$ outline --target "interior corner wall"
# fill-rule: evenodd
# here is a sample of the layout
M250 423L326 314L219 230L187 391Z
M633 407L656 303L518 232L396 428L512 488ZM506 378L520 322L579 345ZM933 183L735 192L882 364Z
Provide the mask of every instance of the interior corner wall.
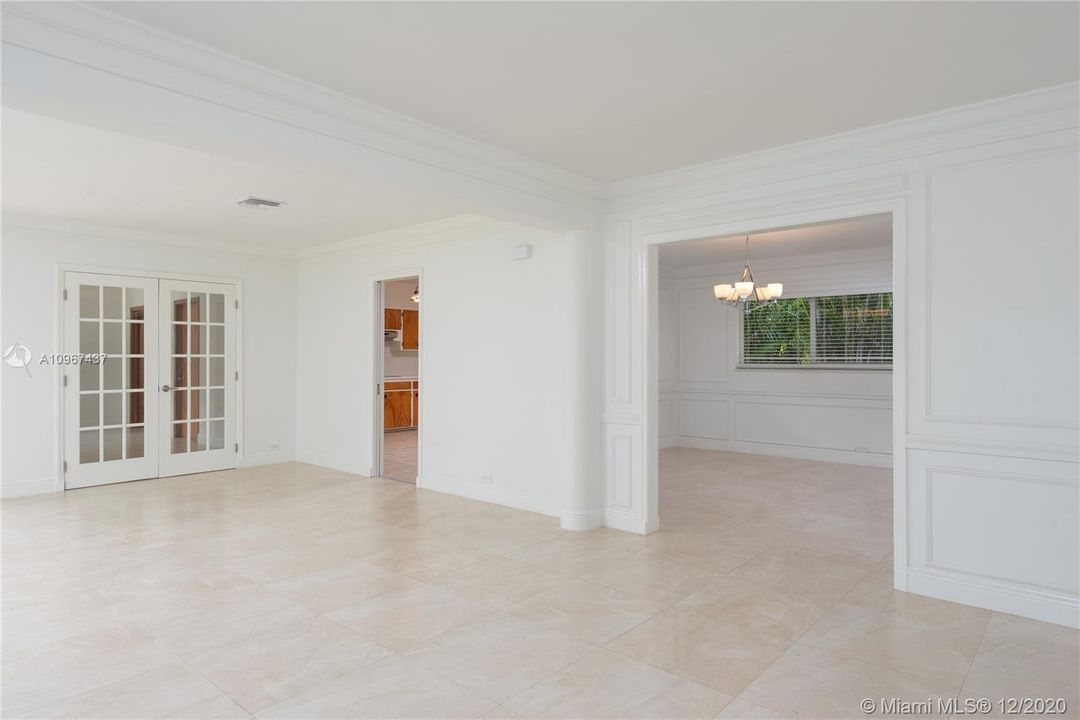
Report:
M58 351L57 336L61 298L58 273L59 264L125 268L135 275L141 271L225 277L242 280L243 365L240 369L243 386L241 466L292 460L295 435L296 330L295 297L296 266L294 260L107 238L96 228L93 232L51 231L4 225L2 247L2 336L0 346L19 342L31 348L35 358ZM4 450L0 472L0 493L9 497L64 489L57 475L58 453L57 421L59 384L54 367L34 366L28 378L24 371L4 366L2 445Z
M572 370L584 351L574 338L573 255L569 240L561 234L514 225L494 224L474 230L431 231L420 243L392 237L375 247L362 247L301 259L298 270L299 338L297 459L364 475L372 474L373 411L375 381L372 368L375 349L374 284L376 278L403 276L419 269L421 277L419 484L423 487L558 516L570 476L573 438L569 429L579 401L569 389ZM514 246L532 244L532 258L514 261Z
M751 368L739 367L739 311L716 302L711 288L719 278L734 277L743 267L729 263L710 266L662 268L659 280L659 434L661 447L691 447L887 467L892 466L892 372L886 369ZM887 248L775 258L754 263L759 275L784 282L787 297L892 291L891 250Z

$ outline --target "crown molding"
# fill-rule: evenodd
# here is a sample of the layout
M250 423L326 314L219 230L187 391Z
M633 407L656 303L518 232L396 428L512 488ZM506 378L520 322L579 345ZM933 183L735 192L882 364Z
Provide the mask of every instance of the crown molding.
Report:
M588 213L600 212L604 184L506 151L267 68L94 7L84 2L3 4L4 44L66 61L227 108L248 113L347 142L393 157L511 190Z
M297 254L293 249L265 248L239 243L214 240L205 237L160 233L91 222L67 220L4 212L0 224L4 234L10 233L43 239L59 238L73 240L91 240L144 245L148 244L269 258L294 260Z
M1080 128L1080 83L1069 83L843 133L611 184L605 193L607 213L629 212L642 207L712 195L722 192L910 159L927 155L1039 134Z
M751 255L751 264L754 270L769 273L776 273L826 269L830 270L879 263L891 263L893 247L889 246L795 254L776 257L768 257L756 259ZM673 281L690 281L735 275L742 270L745 264L745 260L731 260L722 262L694 265L659 265L666 272L666 279Z
M115 15L84 2L37 3L3 3L3 44L106 73L212 105L262 118L373 152L389 161L402 163L410 172L439 171L458 183L471 183L481 194L530 199L541 209L526 211L524 217L542 220L553 212L566 227L589 224L602 212L614 219L646 207L713 196L724 192L894 162L994 142L1080 127L1080 83L1061 85L607 185L462 136Z

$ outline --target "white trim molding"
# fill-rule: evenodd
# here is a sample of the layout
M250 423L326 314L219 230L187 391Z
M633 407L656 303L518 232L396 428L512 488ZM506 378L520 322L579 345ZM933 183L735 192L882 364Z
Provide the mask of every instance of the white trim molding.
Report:
M564 509L560 515L560 526L563 530L572 531L585 531L597 529L603 526L605 517L603 509L588 511L569 511Z
M583 502L564 513L565 497L535 497L504 488L421 474L419 486L560 517L571 526L596 523L642 534L659 529L658 454L659 444L658 247L665 243L890 212L893 221L894 357L891 411L896 583L900 588L1043 619L1076 625L1077 583L1067 546L1075 537L1039 526L1040 513L1052 513L1058 527L1072 532L1077 523L1060 499L1074 490L1077 471L1075 335L1050 336L1052 362L1003 342L991 361L975 368L930 329L948 308L964 310L973 297L986 297L986 277L1015 262L1017 227L1042 219L1038 240L1024 247L1068 294L1052 307L1058 327L1076 328L1077 131L1080 126L1080 85L1072 83L606 186L407 118L79 3L11 3L3 5L5 105L43 115L64 112L86 124L115 128L119 117L129 135L182 144L243 159L259 157L267 147L348 173L381 176L461 199L477 213L559 232L593 230L603 218L604 296L582 306L604 309L603 370L574 385L598 388L597 411L584 402L589 433L602 417L601 438L581 444L575 467L603 466L603 472L574 471L574 488L603 477L602 514ZM333 265L344 251L375 258L402 241L416 248L451 237L473 237L499 225L473 216L331 244L298 254L312 265ZM956 527L992 539L991 521L961 516L964 503L976 504L989 515L1007 510L1031 534L1061 544L1043 555L1024 542L998 557L949 539ZM926 502L925 457L938 452L963 469L931 504ZM347 453L297 449L295 459L358 474L370 473L369 463ZM1011 309L1003 304L986 317L971 312L967 329L994 331ZM57 485L49 479L5 484L4 494ZM952 554L948 571L929 562L928 547ZM564 264L571 274L591 261L583 251ZM1039 475L1063 479L1061 483L1023 484L1022 478ZM195 246L199 239L158 237L158 243ZM1006 479L986 478L985 465L994 466ZM574 291L590 298L591 282ZM34 222L19 220L28 233Z
M858 170L1011 139L1076 127L1078 100L1078 83L1060 85L861 129L612 184L607 189L607 213L636 213L647 206L676 202L800 178L821 176L836 172ZM901 176L895 176L893 182L904 182Z
M294 454L296 462L308 464L332 469L364 477L371 477L371 468L366 465L366 461L356 456L347 456L330 454L322 451L307 449L297 449Z
M0 499L6 499L31 496L57 492L63 492L64 488L55 478L45 478L40 480L20 481L0 484Z
M906 573L906 591L953 602L976 606L1074 628L1080 626L1080 607L1074 594L1044 590L998 580L985 579L938 569L927 568L923 569L909 569Z
M737 370L713 371L694 365L685 376L660 377L658 247L665 243L779 228L888 212L893 220L894 359L891 394L895 585L899 589L1069 625L1077 626L1078 453L1075 361L1080 302L1076 287L1080 104L1080 85L1075 83L614 185L608 192L604 420L608 526L639 532L653 532L663 520L658 507L658 447L680 444L680 431L671 425L672 404L686 391L717 393ZM1054 307L1053 326L1071 331L1046 336L1051 346L1034 355L999 333L1024 330L1021 308L1003 305L991 313L968 312L966 303L991 297L987 278L1014 266L1017 253L1034 254L1069 295ZM975 365L949 341L957 322L968 322L961 337L995 337L991 361ZM696 441L712 445L732 436L719 411L698 424L714 437ZM924 468L930 455L961 469L928 486ZM704 270L664 271L666 287L702 276ZM1038 247L1020 245L1021 228L1037 227ZM950 239L930 254L929 229ZM952 329L931 337L932 316ZM1027 482L1030 477L1053 477L1053 482ZM873 459L886 463L889 451Z
M561 502L555 498L544 498L493 485L461 481L446 477L429 474L422 474L418 477L417 486L426 490L450 494L555 517L562 517Z
M885 468L891 468L893 464L892 455L887 453L859 452L804 446L692 437L676 435L660 438L660 448L681 447L797 459Z
M265 453L249 454L241 453L238 463L239 468L255 467L283 463L292 462L296 459L294 453L290 451L274 451Z
M891 468L892 367L743 365L740 357L742 318L739 312L717 305L711 289L717 278L735 276L742 264L723 263L714 265L660 266L658 283L659 429L662 447L685 447ZM786 296L801 296L892 291L891 247L797 255L760 261L760 267L768 276L783 278Z
M67 101L84 106L82 117L92 125L95 118L125 112L129 132L162 139L179 139L170 133L205 133L204 140L227 131L234 142L245 135L239 128L246 124L254 137L270 142L268 132L278 136L276 145L358 169L364 166L432 187L449 187L541 222L552 221L562 229L593 223L602 205L602 183L494 147L255 64L83 3L4 5L3 14L5 57L5 105L47 114L48 103L36 95L41 86L64 88ZM257 147L222 141L222 151L257 153ZM182 116L185 128L176 126Z

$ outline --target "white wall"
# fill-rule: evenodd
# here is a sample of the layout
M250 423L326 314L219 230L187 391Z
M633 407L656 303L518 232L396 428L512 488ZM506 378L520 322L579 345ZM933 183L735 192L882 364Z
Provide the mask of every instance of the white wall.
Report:
M599 508L606 524L642 533L657 529L656 459L658 414L656 247L660 243L881 212L894 212L898 350L894 382L896 587L1074 625L1078 617L1078 503L1077 332L1077 134L1080 105L1076 84L603 187L427 128L407 125L219 55L212 59L144 28L105 27L109 41L94 39L104 20L70 4L38 4L44 17L5 15L5 34L21 41L5 46L5 100L29 112L60 112L54 88L64 88L63 105L89 121L122 116L130 132L243 157L273 147L349 172L381 174L464 199L479 211L563 231L592 228L598 212L606 213L604 298L590 304L585 262L563 237L544 235L531 271L514 269L504 288L524 291L496 320L517 313L511 331L479 344L515 361L504 367L458 363L442 330L424 343L444 347L424 405L433 409L422 445L431 483L467 494L548 509L568 483L582 518ZM289 429L289 362L277 352L297 335L298 443L304 458L362 472L369 471L373 341L370 293L359 278L371 268L429 269L451 301L439 315L447 328L478 324L468 276L501 261L514 236L541 236L509 229L501 242L483 234L421 249L410 241L371 255L346 250L338 262L313 258L301 262L298 295L301 328L280 299L293 267L274 264L262 305L272 311L261 327L246 326L246 445L257 447ZM53 348L56 290L51 258L100 263L125 257L111 241L98 245L46 239L41 254L25 240L10 254L4 241L3 338ZM3 483L52 483L55 383L17 385L5 367ZM261 260L187 249L163 250L134 245L127 259L134 268L261 275ZM604 394L595 414L572 410L593 391ZM579 315L603 304L602 333ZM1037 289L1028 296L1006 292L1025 280L1029 272ZM484 409L487 435L466 432L481 415L468 404ZM471 480L488 468L494 472L491 487ZM252 363L259 346L275 359ZM594 347L606 367L594 371ZM602 457L603 475L587 470Z
M739 368L739 311L716 301L711 290L715 283L735 276L742 270L742 263L705 266L659 268L659 434L662 446L694 447L883 466L891 466L892 422L891 371L876 369L851 370L804 368ZM890 248L758 260L753 266L758 276L784 283L786 297L892 291Z
M384 342L384 376L411 377L417 376L419 371L419 350L402 350L399 333L399 340L390 342ZM411 301L411 297L414 290L418 285L418 278L410 278L402 280L395 280L384 283L384 307L389 308L418 310L418 304Z
M0 347L19 341L32 349L36 357L58 351L57 340L60 294L58 263L123 268L130 270L219 276L243 280L243 365L240 372L243 389L243 433L240 439L242 465L291 460L295 437L296 327L296 268L293 260L165 245L104 235L101 230L44 229L39 223L23 225L4 224L2 247L2 335ZM3 366L2 454L0 489L4 497L63 489L57 475L58 440L57 431L58 376L54 369L34 366L31 379L21 370ZM270 444L280 444L280 450L271 453Z
M659 526L656 455L659 419L657 246L664 243L892 211L896 349L894 357L894 530L895 586L900 589L1074 626L1080 623L1080 416L1078 401L1080 198L1077 133L1080 122L1080 88L1073 84L616 185L611 191L607 241L607 379L604 403L607 523L644 533Z
M559 234L490 221L462 225L457 221L426 227L418 240L412 231L389 233L378 242L305 258L299 264L300 348L298 390L298 459L365 475L372 470L373 351L374 315L374 279L420 273L423 296L421 377L420 486L559 515L575 458L573 420L580 406L570 378L585 352L575 338L572 241ZM533 244L532 259L512 261L514 245Z

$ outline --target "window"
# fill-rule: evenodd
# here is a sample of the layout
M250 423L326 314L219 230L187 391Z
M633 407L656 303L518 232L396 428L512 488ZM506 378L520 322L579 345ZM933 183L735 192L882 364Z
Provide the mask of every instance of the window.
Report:
M892 360L892 293L861 294L782 299L743 315L741 364L751 366L835 366L890 367Z

